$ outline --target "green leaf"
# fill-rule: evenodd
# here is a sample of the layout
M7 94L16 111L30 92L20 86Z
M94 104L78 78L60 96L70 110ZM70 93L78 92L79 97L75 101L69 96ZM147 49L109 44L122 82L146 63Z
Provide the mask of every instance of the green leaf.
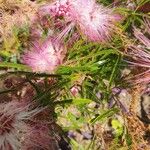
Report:
M72 104L73 99L72 101L72 99L67 99L69 100L56 101L54 103L55 105L59 105Z
M57 77L58 78L62 76L58 74L54 74L40 73L25 71L8 71L7 74L13 74L18 75L16 74L21 75L25 75L31 78L38 77L53 77L51 78Z
M67 75L71 74L73 70L72 67L68 66L60 66L56 72L57 74L66 75L67 73Z
M116 135L117 137L121 135L122 135L123 131L123 126L118 120L114 119L113 119L111 123L112 124L112 128L114 128L116 133Z
M73 99L72 103L76 105L88 104L93 101L89 99L76 98L78 99Z
M72 138L70 142L72 146L72 149L74 150L84 150L83 146L77 142L73 139Z
M15 68L21 70L31 70L28 66L21 64L12 63L8 62L0 62L0 67L11 68Z
M103 119L108 118L112 116L118 112L119 110L117 108L113 108L109 110L106 110L101 114L94 118L95 119L90 120L90 123L93 124L98 121L102 121Z
M113 80L116 75L117 69L119 68L117 68L121 58L119 55L118 57L115 64L114 65L111 75L109 81L109 87L107 88L110 88L112 84Z
M0 55L4 57L11 57L12 54L8 51L4 50L0 50Z

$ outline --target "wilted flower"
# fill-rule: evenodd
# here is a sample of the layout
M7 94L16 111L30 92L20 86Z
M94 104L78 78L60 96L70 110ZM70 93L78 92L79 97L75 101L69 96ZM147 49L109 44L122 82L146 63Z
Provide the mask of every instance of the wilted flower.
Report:
M130 64L134 66L140 67L142 71L143 70L145 70L141 73L136 75L131 79L135 81L134 83L149 83L150 81L150 53L148 49L150 49L150 39L143 34L139 29L134 28L134 33L135 37L139 40L140 44L137 46L133 45L128 47L130 48L129 49L128 56L132 59L128 61L126 61ZM146 28L149 27L150 29L150 23L147 19L146 24L144 24ZM147 31L148 34L150 34L149 29Z
M150 39L144 35L141 31L135 28L134 29L134 34L137 39L142 43L144 44L146 48L150 49ZM150 24L149 27L150 29ZM150 34L150 33L149 32L149 34Z
M0 105L0 149L3 150L17 150L22 149L22 140L25 136L27 133L32 131L32 127L30 126L29 122L34 122L33 116L34 117L44 109L38 108L36 108L31 110L31 104L27 104L23 102L11 101L12 102L2 103ZM34 141L33 143L32 141L32 145L35 145Z
M52 42L52 40L50 39L48 39L41 45L37 43L36 43L31 51L27 51L23 56L22 58L23 60L21 61L31 67L34 72L51 72L55 70L58 65L62 63L63 59L64 58L62 53L65 53L65 49L64 48L60 43L56 42Z
M114 24L118 21L120 20L120 16L113 13L113 10L109 9L97 4L95 1L96 0L60 0L62 1L57 1L52 4L46 6L41 9L41 10L45 12L45 14L49 12L53 17L56 17L63 16L66 22L68 22L67 30L65 29L64 28L65 32L63 30L61 34L68 34L69 30L70 31L75 25L87 39L91 41L102 42L103 42L111 38L111 34L115 28L114 29Z
M52 149L53 150L56 146L55 142L55 138L51 138L49 134L49 128L45 125L41 125L39 122L38 124L32 127L30 131L28 131L28 132L24 137L22 143L23 143L22 146L22 150L26 150L41 149L48 150Z

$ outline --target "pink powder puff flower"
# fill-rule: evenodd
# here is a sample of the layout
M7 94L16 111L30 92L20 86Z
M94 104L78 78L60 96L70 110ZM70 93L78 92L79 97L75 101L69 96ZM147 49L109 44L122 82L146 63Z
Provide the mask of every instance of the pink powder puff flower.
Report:
M38 72L42 73L46 72L47 73L53 72L56 68L56 67L62 63L64 57L65 49L61 44L55 41L56 42L52 42L52 39L48 39L41 45L35 42L33 49L30 51L28 51L23 55L22 60L23 63L31 67L34 72Z
M0 150L17 150L21 149L21 141L24 135L28 133L31 129L30 125L26 122L30 121L33 121L33 117L42 111L44 109L40 108L30 109L31 105L32 104L27 104L22 102L12 101L11 102L3 103L0 104ZM32 143L33 145L35 144L33 143Z
M120 19L120 16L112 13L114 12L110 9L106 8L101 5L96 4L95 0L77 0L72 4L73 6L71 9L71 13L70 17L71 17L73 21L74 19L79 29L83 35L85 35L90 41L99 42L105 42L105 41L110 39L111 37L112 30L114 27L114 23Z
M120 16L113 13L113 10L106 8L101 5L99 5L94 1L96 0L61 0L54 2L54 3L41 8L42 11L46 13L50 12L49 13L54 17L63 16L66 22L68 22L69 25L66 28L68 29L64 29L60 35L64 35L64 36L69 33L74 26L76 26L81 32L89 41L100 42L104 42L107 40L111 39L111 35L113 31L114 32L116 22L117 22L121 19Z

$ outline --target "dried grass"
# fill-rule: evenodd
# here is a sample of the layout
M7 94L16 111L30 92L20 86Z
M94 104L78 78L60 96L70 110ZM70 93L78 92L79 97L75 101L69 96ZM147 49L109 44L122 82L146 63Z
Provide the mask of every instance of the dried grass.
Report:
M39 4L36 4L36 3L29 0L0 0L0 34L1 34L3 38L7 38L11 36L12 30L15 25L19 26L20 27L25 24L30 24L31 20L34 19L34 18L39 6Z

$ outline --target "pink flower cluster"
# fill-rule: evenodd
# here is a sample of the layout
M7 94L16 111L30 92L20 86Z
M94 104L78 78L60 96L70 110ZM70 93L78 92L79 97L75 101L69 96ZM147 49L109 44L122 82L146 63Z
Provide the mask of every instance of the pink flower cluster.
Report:
M47 5L42 8L41 9L42 13L44 10L45 14L49 13L54 17L58 18L59 16L63 16L66 22L73 24L76 26L83 36L85 36L88 40L96 42L105 42L105 41L110 39L114 29L115 29L115 24L121 19L120 15L116 14L114 14L112 9L106 8L103 6L96 3L95 0L59 0L61 1L57 1L49 5ZM70 30L74 27L72 26L71 25ZM68 33L67 31L66 35Z
M52 5L50 9L50 13L51 13L55 16L59 16L57 17L64 16L69 16L69 1L67 0L63 0L61 1L57 1L53 4ZM48 8L49 10L49 7Z
M90 41L99 42L105 42L110 39L112 34L115 30L116 29L115 25L120 19L120 15L114 13L112 9L106 8L103 6L99 4L97 4L95 0L57 0L40 8L39 12L39 16L41 17L47 15L47 14L51 16L55 21L54 22L58 24L56 25L55 23L55 29L58 25L62 27L61 28L58 34L54 36L52 35L53 36L53 40L46 40L41 46L38 44L34 44L32 51L27 51L22 58L23 58L23 63L24 63L31 67L34 72L43 72L50 73L54 71L57 67L57 66L61 64L63 59L62 58L61 52L66 50L65 49L59 41L63 42L64 37L66 37L71 30L72 32L75 27L76 27L79 36L82 35L86 39ZM64 25L60 25L62 20L65 22ZM72 34L72 38L77 37L76 32L74 37ZM38 30L37 33L39 32ZM51 42L54 41L56 42Z

